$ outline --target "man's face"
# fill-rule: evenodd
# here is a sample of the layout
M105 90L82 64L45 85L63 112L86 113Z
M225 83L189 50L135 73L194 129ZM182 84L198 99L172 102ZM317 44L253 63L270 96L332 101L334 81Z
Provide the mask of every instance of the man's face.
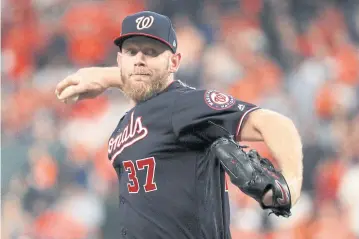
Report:
M118 58L118 63L121 70L123 85L123 89L124 94L136 102L140 102L146 100L166 87L168 78L171 73L171 58L173 55L167 46L156 40L141 36L137 36L128 39L122 44L122 48Z

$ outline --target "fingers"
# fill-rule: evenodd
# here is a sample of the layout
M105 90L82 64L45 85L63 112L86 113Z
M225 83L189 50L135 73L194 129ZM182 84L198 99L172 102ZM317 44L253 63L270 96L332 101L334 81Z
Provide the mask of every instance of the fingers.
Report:
M56 87L55 93L57 96L61 95L63 90L68 87L71 86L76 85L80 83L81 77L76 74L73 74L67 77L59 83L58 84Z
M62 101L67 100L65 99L70 99L74 97L78 97L78 96L82 91L81 86L79 85L71 85L67 87L60 93L57 93L57 98Z

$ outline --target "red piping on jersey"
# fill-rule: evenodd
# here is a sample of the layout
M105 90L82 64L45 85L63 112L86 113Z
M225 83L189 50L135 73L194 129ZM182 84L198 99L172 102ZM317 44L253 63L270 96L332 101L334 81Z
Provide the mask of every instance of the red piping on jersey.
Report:
M236 136L237 138L240 132L240 130L242 126L244 120L247 114L255 110L260 109L259 107L255 107L251 109L249 109L249 110L245 112L240 121L237 128Z

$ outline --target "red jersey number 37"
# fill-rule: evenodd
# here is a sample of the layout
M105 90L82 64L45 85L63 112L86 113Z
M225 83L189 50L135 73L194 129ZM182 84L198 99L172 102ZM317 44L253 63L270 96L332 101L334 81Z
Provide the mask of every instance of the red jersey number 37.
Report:
M138 193L140 189L140 186L137 175L138 170L146 170L146 179L145 184L141 186L143 186L145 192L149 192L157 190L157 186L154 180L156 164L155 159L154 157L148 157L150 158L139 159L135 161L135 163L130 160L126 161L123 161L123 165L124 169L128 172L128 175L129 183L127 183L128 192L131 193Z

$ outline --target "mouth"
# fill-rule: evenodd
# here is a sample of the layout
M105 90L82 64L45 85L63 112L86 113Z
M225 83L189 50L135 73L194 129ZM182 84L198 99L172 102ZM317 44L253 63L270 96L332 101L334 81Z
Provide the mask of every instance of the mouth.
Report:
M137 69L135 68L131 74L131 76L150 76L151 74L151 72L149 70L141 68L137 68Z
M150 78L150 74L145 74L141 73L139 74L131 74L130 78L135 81L138 82L147 82Z
M131 74L131 76L129 76L134 78L132 79L135 79L137 81L141 81L145 79L149 79L151 75L149 74L139 73L141 74Z

